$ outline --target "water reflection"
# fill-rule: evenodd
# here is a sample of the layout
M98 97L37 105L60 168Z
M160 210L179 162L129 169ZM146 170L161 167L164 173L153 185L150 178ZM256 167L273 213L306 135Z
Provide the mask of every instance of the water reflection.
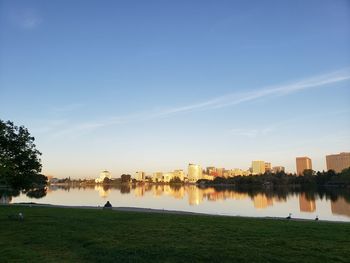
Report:
M20 198L12 198L10 194L0 194L0 203L21 202L32 202L27 197L33 197L38 198L47 194L43 203L47 203L71 205L99 205L105 203L105 198L118 205L172 209L201 212L247 215L272 216L286 216L290 212L297 216L305 218L315 218L315 215L323 216L327 215L327 220L332 220L332 215L346 217L350 220L350 189L333 189L267 188L268 189L254 188L210 187L201 187L194 185L178 185L174 186L166 184L162 185L145 184L135 185L130 184L113 186L107 185L88 185L75 187L66 185L58 185L49 187L46 192L36 192ZM96 195L92 194L95 191Z
M332 201L331 205L331 209L333 214L344 215L350 217L350 204L349 200L345 200L345 198L341 197L336 200L337 201Z
M262 194L260 193L253 197L254 205L254 207L258 209L263 209L273 205L273 202L272 198L267 197L266 194Z
M95 186L94 190L99 192L99 196L103 198L109 197L107 196L110 194L110 190L108 186L99 185L95 185Z
M313 199L307 197L305 193L300 193L299 197L299 201L300 211L303 212L314 212L316 209L316 205L314 197Z

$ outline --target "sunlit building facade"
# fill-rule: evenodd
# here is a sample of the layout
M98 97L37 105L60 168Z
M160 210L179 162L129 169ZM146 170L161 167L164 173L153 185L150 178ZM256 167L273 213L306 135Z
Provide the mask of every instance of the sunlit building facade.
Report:
M252 174L257 175L265 173L265 162L260 160L254 160L256 161L252 161Z
M174 173L174 177L178 177L181 181L184 181L185 179L185 175L183 170L176 170L172 173Z
M312 169L312 162L310 158L305 156L306 157L296 157L296 165L297 175L303 175L304 170L307 170Z
M137 171L135 177L136 180L140 182L144 182L146 179L146 173L142 171Z
M154 174L153 172L152 181L157 183L158 182L163 182L163 173L161 172L155 172Z
M198 181L200 179L202 179L202 170L200 165L194 164L189 164L188 167L188 180L190 183L194 183Z
M164 183L168 183L173 179L175 178L175 173L173 172L166 172L168 173L163 173L163 181Z
M342 170L350 167L350 152L344 152L337 154L327 155L326 158L327 170L333 170L338 173L342 172Z

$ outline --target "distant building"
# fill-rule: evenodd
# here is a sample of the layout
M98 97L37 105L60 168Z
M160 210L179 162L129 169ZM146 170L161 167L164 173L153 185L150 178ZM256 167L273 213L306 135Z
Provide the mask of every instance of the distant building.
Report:
M259 174L263 174L265 171L265 162L260 160L255 160L257 161L252 161L252 174L258 175Z
M285 172L285 167L283 166L274 166L276 167L272 167L272 172L274 173Z
M214 180L215 177L213 175L203 174L202 175L202 179L210 180Z
M103 183L104 179L106 178L111 179L111 175L109 171L105 170L101 172L99 178L96 178L95 181L97 183Z
M217 176L222 177L224 177L225 172L225 168L216 168Z
M146 173L142 171L137 171L135 177L136 180L140 182L144 182L146 179Z
M217 176L216 172L216 168L214 167L207 167L206 170L206 174L215 176L216 175Z
M308 157L296 157L296 163L297 175L303 175L304 170L307 170L312 169L312 162L310 158Z
M157 183L158 182L163 182L163 173L161 172L155 172L154 174L153 172L152 181Z
M188 167L188 181L192 183L194 183L198 181L200 179L202 179L202 170L200 165L193 164L189 164Z
M174 177L176 177L180 178L181 181L184 181L185 177L185 175L183 170L175 170L174 173Z
M350 152L341 152L343 153L328 155L326 156L327 170L333 170L338 173L340 173L342 170L350 167Z
M174 180L175 174L174 172L166 172L168 173L163 173L163 179L162 181L166 183L169 183L173 178Z
M272 168L271 170L271 163L267 162L265 162L265 172L271 172Z

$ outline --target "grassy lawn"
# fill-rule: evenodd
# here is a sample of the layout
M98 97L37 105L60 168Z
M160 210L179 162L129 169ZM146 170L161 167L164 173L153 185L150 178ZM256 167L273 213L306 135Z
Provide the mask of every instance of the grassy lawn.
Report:
M163 214L150 213L122 212L87 209L31 207L10 206L0 206L0 262L318 262L350 262L350 223L334 223L310 221L295 221L209 216ZM7 215L13 215L22 212L26 218L22 221L9 219Z

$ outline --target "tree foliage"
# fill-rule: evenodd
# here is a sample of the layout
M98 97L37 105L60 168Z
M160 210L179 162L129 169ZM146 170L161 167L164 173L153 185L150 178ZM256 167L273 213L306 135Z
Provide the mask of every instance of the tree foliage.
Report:
M337 186L346 187L350 186L350 167L346 169L339 173L335 173L333 170L318 172L311 170L305 170L302 176L293 175L280 172L275 174L269 173L265 173L261 175L238 176L234 177L225 178L221 177L216 177L213 181L205 180L199 180L198 183L210 185L232 185L269 186L297 185L302 186Z
M121 183L130 183L131 179L131 175L129 174L122 174L121 177Z
M9 121L5 122L0 119L0 184L3 185L15 188L27 190L44 186L47 184L47 179L44 175L40 174L42 167L40 157L41 153L36 148L34 141L35 140L24 126L15 126L14 123Z

